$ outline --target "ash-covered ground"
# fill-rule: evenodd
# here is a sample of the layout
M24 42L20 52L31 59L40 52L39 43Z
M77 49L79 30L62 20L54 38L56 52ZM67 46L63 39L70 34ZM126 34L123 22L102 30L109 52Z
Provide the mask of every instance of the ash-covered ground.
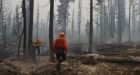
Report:
M15 57L9 58L1 61L0 66L0 75L140 75L140 55L139 53L140 49L138 48L134 48L129 46L117 47L112 48L113 46L109 47L102 47L98 52L98 54L87 54L73 55L69 55L67 61L66 61L62 63L60 72L56 72L55 67L56 63L53 63L49 61L49 56L42 56L37 58L37 62L35 63L34 63L27 61L21 59L23 58L17 57L19 58ZM116 51L117 49L117 53Z

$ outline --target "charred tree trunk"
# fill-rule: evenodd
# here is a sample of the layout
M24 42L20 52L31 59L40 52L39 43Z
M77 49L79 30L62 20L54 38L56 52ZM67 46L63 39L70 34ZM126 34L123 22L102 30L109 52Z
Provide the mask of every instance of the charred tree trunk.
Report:
M136 34L135 36L136 32L136 6L134 5L132 5L132 23L133 27L133 31L132 35L133 33L132 37L133 35L132 39L133 37L133 42L135 42L136 38L135 40ZM134 1L133 3L135 3Z
M28 41L29 45L28 43L28 48L30 48L32 43L32 39L33 35L32 37L33 33L33 13L34 9L33 11L34 7L34 0L30 0L30 21L29 28L29 32L28 39L29 37Z
M93 40L93 0L90 0L90 24L89 37L89 47L88 51L91 53L92 52Z
M114 39L115 35L115 5L114 1L110 0L111 1L110 10L110 30L111 28L110 33L110 38L113 39Z
M74 10L73 8L73 12L72 21L72 29L71 27L72 33L72 41L74 41Z
M24 31L23 29L22 32L19 38L18 48L17 52L17 56L20 56L20 48L21 44Z
M0 26L1 32L2 36L1 34L2 43L0 44L2 44L1 57L5 57L6 43L6 41L5 36L6 38L5 34L6 36L5 30L6 32L6 27L5 29L6 24L4 24L4 16L3 3L4 3L3 0L1 0L0 3L1 3L0 8L0 12L1 10L0 15L1 25Z
M16 41L18 49L17 50L17 54L19 57L20 53L20 46L22 38L22 34L21 29L22 29L19 19L20 19L19 14L19 9L17 5L16 7L16 24L15 29L16 27L15 31L16 29Z
M49 29L49 36L50 50L50 60L53 61L54 61L53 50L53 23L54 9L54 0L50 0L50 16Z
M100 14L100 40L102 44L104 42L104 11L103 7L104 9L103 4L101 1L100 6L101 9L100 10L103 14Z
M120 0L118 0L118 21L119 19L118 24L118 42L121 43L122 41L122 21L121 16L121 12L120 7L121 9L120 4Z
M26 27L26 13L25 0L23 0L22 3L22 7L23 19L24 26L23 27L23 36L24 34L23 43L23 54L25 57L27 52L26 39L26 32L27 34Z
M40 16L39 11L39 4L38 4L37 17L36 30L36 39L39 39L39 14Z
M28 32L29 30L28 35L28 52L29 56L28 54L29 58L31 58L31 60L35 61L36 59L36 55L35 51L32 47L32 43L33 33L33 18L34 4L34 0L30 0L30 19L29 24L29 28Z
M128 28L129 32L129 42L131 42L131 25L130 27L131 21L131 1L129 1L129 30Z
M78 18L78 40L80 43L81 39L81 6L82 0L79 0L79 5Z
M118 0L118 35L119 37L118 42L121 43L122 43L122 38L123 38L125 33L123 32L125 32L125 28L129 26L126 26L126 13L124 12L126 12L125 8L126 10L125 4L125 0Z

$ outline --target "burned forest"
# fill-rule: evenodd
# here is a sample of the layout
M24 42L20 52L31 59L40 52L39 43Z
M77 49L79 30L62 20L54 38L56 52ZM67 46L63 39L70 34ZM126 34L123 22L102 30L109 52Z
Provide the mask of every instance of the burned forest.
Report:
M0 75L140 75L140 0L0 0Z

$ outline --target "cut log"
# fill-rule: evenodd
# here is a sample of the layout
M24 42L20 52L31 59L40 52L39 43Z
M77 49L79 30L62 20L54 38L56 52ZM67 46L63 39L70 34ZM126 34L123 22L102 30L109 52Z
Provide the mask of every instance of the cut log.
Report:
M81 60L83 64L92 64L92 65L97 63L104 62L114 63L127 64L140 64L140 60L132 59L134 58L125 57L121 57L117 56L119 57L115 56L115 57L104 56L96 54L91 54L87 55L83 55L79 57L76 58Z

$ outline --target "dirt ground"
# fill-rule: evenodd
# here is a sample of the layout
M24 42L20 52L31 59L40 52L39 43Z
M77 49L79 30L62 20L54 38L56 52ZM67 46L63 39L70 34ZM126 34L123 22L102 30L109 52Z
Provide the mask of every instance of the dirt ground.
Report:
M98 63L94 65L88 65L82 64L80 60L74 59L69 59L66 61L62 63L61 68L61 70L58 74L55 70L55 63L52 63L47 60L50 58L46 57L41 57L37 63L34 63L16 60L5 61L1 63L0 64L0 75L140 75L140 65L136 64L124 64L108 63Z

